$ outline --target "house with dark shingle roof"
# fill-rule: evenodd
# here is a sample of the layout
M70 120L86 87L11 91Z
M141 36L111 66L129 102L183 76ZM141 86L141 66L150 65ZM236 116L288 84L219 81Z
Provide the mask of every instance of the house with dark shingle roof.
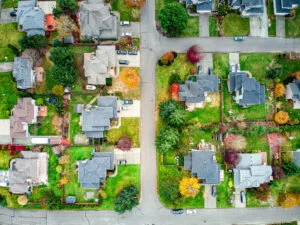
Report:
M246 17L249 16L255 16L262 15L264 12L265 8L264 1L262 0L229 0L229 4L233 10L237 10L239 9L241 13L241 15Z
M35 0L32 1L19 1L18 4L17 18L18 26L19 31L28 33L27 34L27 36L40 35L45 35L45 15L43 10L36 6L36 4Z
M187 170L191 170L193 176L198 177L196 178L201 179L203 184L220 184L220 165L216 163L215 157L215 153L213 151L199 150L191 150L191 153L190 153L184 157L184 169Z
M296 165L300 167L300 149L295 150L297 151L292 151L293 157L293 161Z
M288 84L286 87L286 99L288 100L292 100L293 102L293 108L296 109L300 109L300 80L294 80L293 82Z
M110 170L114 170L114 153L112 152L93 152L93 158L91 159L84 160L76 162L78 163L78 181L81 185L81 188L95 189L99 189L100 185L100 181L101 182L105 181L107 175L107 171Z
M213 1L211 0L180 0L180 2L185 2L186 4L186 8L191 7L189 6L195 5L196 7L196 12L199 13L210 13L212 11Z
M240 71L242 72L230 72L228 76L228 82L227 80L228 88L228 89L231 94L235 92L235 96L233 98L236 103L243 107L245 107L258 104L264 104L265 102L265 87L266 86L262 85L253 78L252 77L248 77L246 72Z
M297 7L300 6L300 0L273 0L274 12L274 14L279 16L282 15L282 16L290 14L292 9Z
M23 55L20 57L15 57L14 60L13 72L13 76L16 80L17 84L17 88L25 90L26 89L33 88L35 87L36 79L36 73L34 69L33 71L33 60L29 57Z
M215 93L219 91L218 88L218 77L215 75L207 75L201 74L196 76L196 81L188 80L183 84L182 83L179 87L179 99L180 101L184 101L186 106L186 109L190 111L194 109L195 108L203 108L205 104L206 101L207 103L207 94L210 93Z

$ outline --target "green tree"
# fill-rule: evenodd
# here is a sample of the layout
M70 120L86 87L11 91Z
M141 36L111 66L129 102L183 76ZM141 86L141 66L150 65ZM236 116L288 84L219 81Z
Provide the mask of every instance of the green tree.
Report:
M169 115L167 123L171 126L175 127L179 127L183 125L183 124L186 120L186 111L182 109L177 109L175 110Z
M32 36L23 36L20 40L19 38L18 43L22 51L26 50L24 49L32 48L37 49L45 47L48 45L48 41L46 37L42 35L34 35Z
M180 135L177 129L169 126L166 126L161 129L160 130L156 138L156 144L157 150L162 151L160 152L165 152L173 150L178 144Z
M37 104L35 105L41 106L39 105L43 105L43 99L42 98L38 98L35 103Z
M180 3L174 2L169 4L168 4L163 8L161 10L159 14L159 18L160 24L163 30L165 30L169 36L178 36L183 32L181 31L187 27L188 17L188 15L186 11Z
M174 100L173 99L169 99L165 101L164 101L159 104L159 114L164 121L167 122L169 118L169 115L173 112L178 109L183 109L183 106Z
M298 167L295 163L291 161L292 162L287 162L282 165L281 167L283 170L285 174L285 175L290 176L288 175L293 175L299 173L300 173L300 167Z
M49 59L54 62L55 65L60 66L69 66L73 65L74 61L74 57L73 53L68 50L68 48L64 47L55 47L57 48L52 48L50 52L51 55L50 55Z
M50 68L50 73L52 77L52 78L56 83L58 85L69 86L73 84L75 82L76 78L76 70L72 67L60 67L55 65Z
M63 11L65 14L69 14L74 13L78 11L79 7L76 1L77 0L56 0L58 7L58 9Z
M138 196L139 192L138 188L134 185L130 184L132 185L125 186L121 192L120 191L115 201L115 211L122 214L123 213L127 210L131 211L131 209L137 205L138 205Z
M63 96L64 94L64 87L61 85L55 85L52 89L52 93L58 96Z

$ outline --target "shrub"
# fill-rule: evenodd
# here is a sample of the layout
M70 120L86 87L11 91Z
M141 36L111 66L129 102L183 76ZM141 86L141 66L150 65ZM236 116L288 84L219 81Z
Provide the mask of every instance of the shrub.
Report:
M76 10L77 12L79 7L78 5L76 1L77 0L56 0L58 7L57 7L58 9L66 14L71 14L76 12Z
M200 184L197 178L193 177L189 178L185 177L184 176L180 182L179 187L180 194L185 197L192 198L194 198L199 192L200 188Z
M56 171L59 175L62 171L62 166L61 165L57 165L56 167Z
M278 82L275 86L275 93L276 97L282 97L285 93L285 88L283 84L279 83Z
M274 179L281 179L285 177L284 171L278 166L273 166L272 169L272 175Z
M38 35L28 36L24 35L20 40L19 38L18 43L22 51L29 48L37 49L45 47L48 45L48 41L46 37L42 35Z
M117 146L120 150L125 151L129 151L131 149L132 145L133 145L131 141L128 137L124 136L122 137L118 140Z
M39 105L43 105L43 99L42 98L38 98L35 103L37 104L35 105L41 106Z
M121 192L118 195L115 201L115 211L122 214L123 213L127 210L131 211L131 209L137 205L138 205L138 198L139 192L138 188L134 185L130 184L132 185L125 186Z
M130 7L140 8L144 6L146 4L146 0L125 0L126 4Z
M5 207L7 204L7 202L5 196L0 195L0 206L1 206Z
M300 204L300 194L298 193L281 193L278 198L278 204L283 207L285 208L289 208L294 207Z
M204 57L204 54L201 48L197 45L192 45L194 46L191 46L187 52L187 57L189 62L193 64L200 62Z
M161 129L160 130L156 138L156 146L158 151L165 152L170 151L177 147L179 140L179 134L178 130L169 126L166 126Z
M235 166L239 163L241 159L238 152L234 150L227 150L225 153L225 161L229 164Z
M161 55L160 61L162 65L165 65L170 66L174 61L174 56L173 52L166 52L162 57Z
M63 96L64 94L64 87L61 85L55 85L52 89L52 93L58 96Z
M190 70L191 75L192 74L196 74L197 72L197 68L196 67L192 67Z
M68 86L70 86L75 82L77 74L76 75L76 70L72 67L60 67L55 65L50 68L50 74L57 85Z
M289 121L289 117L288 113L283 111L280 111L276 113L275 116L275 120L278 124L282 125L287 123Z
M179 84L177 83L173 83L170 87L170 94L173 95L177 95L179 91Z
M300 167L299 167L292 161L290 162L286 162L281 166L283 170L287 176L294 175L298 173L300 173Z
M174 83L181 83L182 81L180 77L177 73L172 74L169 78L169 85L172 85Z
M225 140L225 144L227 149L232 149L238 151L242 150L246 148L247 144L245 137L244 137L240 135L232 135L228 136Z
M110 78L106 78L106 86L112 86L112 78L108 77Z
M266 77L273 80L280 78L283 76L283 71L281 67L275 67L277 68L273 68L267 71L266 73Z
M49 191L47 195L46 206L47 209L52 210L57 210L61 208L61 202L60 197L56 196L52 191Z
M52 46L55 47L65 47L68 45L60 41L56 38L54 38L52 42Z
M269 186L268 187L268 183L263 183L265 184L260 185L260 187L256 188L252 188L252 191L256 198L262 201L266 201L268 198L270 194L271 190Z

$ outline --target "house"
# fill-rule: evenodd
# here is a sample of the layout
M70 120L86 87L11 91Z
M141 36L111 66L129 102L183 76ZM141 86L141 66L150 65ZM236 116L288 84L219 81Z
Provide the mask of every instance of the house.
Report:
M300 0L273 0L274 12L275 15L282 16L290 14L292 9L298 7L300 4Z
M184 157L184 169L187 170L191 170L193 176L195 176L199 179L201 179L203 184L219 184L220 182L220 165L216 163L215 156L213 151L203 150L191 150L191 153Z
M11 144L10 127L10 119L1 119L0 122L0 145L5 144Z
M93 152L93 157L94 158L76 162L78 163L78 181L81 185L81 188L95 189L99 189L100 185L100 181L101 182L105 181L107 175L107 171L110 170L114 170L114 153L112 152Z
M263 15L265 9L264 0L229 0L229 4L233 10L235 10L239 9L241 13L241 15L246 17L251 16L259 16Z
M193 5L197 6L196 7L196 12L199 13L211 13L213 4L213 1L211 0L180 0L180 2L184 2L186 4L186 8L188 8L192 6Z
M88 83L88 84L99 85L106 85L106 79L115 75L116 59L116 52L115 47L116 46L113 45L109 46L98 46L96 52L97 53L85 53L84 56L84 66L85 76L87 77Z
M44 152L21 151L20 158L13 159L10 164L9 175L9 191L16 194L27 194L32 192L33 190L32 186L47 185L48 183L48 153Z
M234 101L242 107L245 107L258 104L264 104L265 102L265 87L264 85L260 85L254 78L250 77L248 77L246 72L241 71L239 72L230 72L228 76L228 80L227 83L229 92L231 93L235 92L235 96L233 98Z
M288 84L286 87L286 99L288 100L292 100L293 102L293 108L296 109L300 109L300 80L294 80L293 82Z
M67 196L65 202L68 204L75 204L76 202L76 197L74 196Z
M201 74L196 76L196 81L189 80L179 86L179 100L185 102L186 108L187 110L191 111L195 108L203 108L208 100L207 95L209 93L217 93L218 91L218 77L215 75L207 75Z
M234 173L234 187L237 188L248 188L259 187L261 184L270 182L273 178L272 177L272 170L271 166L266 165L266 164L263 160L264 156L262 155L266 153L256 153L254 154L239 154L239 155L241 159L238 165L233 169Z
M33 71L33 59L32 61L31 57L22 55L21 57L15 57L14 60L13 72L13 76L16 80L17 84L17 88L25 90L26 89L33 88L35 87L36 79L36 73L34 69Z
M19 1L18 4L17 18L18 26L19 31L28 33L27 34L27 36L40 35L45 35L44 19L45 15L43 10L36 6L36 4L35 0L31 0L33 1Z
M293 161L296 165L300 167L300 149L296 149L298 150L292 152L293 156Z
M117 31L118 19L115 15L111 14L110 4L104 4L103 1L97 1L87 0L80 5L80 10L79 14L80 18L81 34L83 38L94 39L117 39Z
M87 138L103 138L104 136L104 131L109 130L110 128L110 122L113 120L117 120L118 118L118 111L117 107L118 107L117 97L113 97L110 96L106 97L102 97L98 98L97 106L93 106L89 108L82 111L82 130L84 131ZM75 110L77 109L76 107Z

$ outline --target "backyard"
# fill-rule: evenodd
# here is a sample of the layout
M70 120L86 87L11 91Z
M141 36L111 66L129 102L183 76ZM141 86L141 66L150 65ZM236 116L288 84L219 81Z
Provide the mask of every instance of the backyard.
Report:
M267 154L268 165L270 162L270 149L267 137L266 135L255 136L251 135L252 136L246 136L247 145L246 149L253 153L256 152L260 151L268 153Z
M285 23L286 33L286 37L297 38L299 38L300 36L300 8L298 7L295 11L295 13L294 18L290 19L286 19L286 25Z
M111 6L113 11L118 11L120 14L120 20L123 21L139 21L139 17L135 19L133 15L133 11L134 11L133 7L129 7L125 2L125 0L113 0L113 3L112 1Z
M205 124L209 124L216 123L220 122L221 113L220 104L215 105L216 101L218 103L220 103L220 100L216 98L215 102L214 99L212 102L214 103L206 103L204 108L200 108L196 109L191 112L188 112L187 117L187 122L199 123L204 125Z
M249 18L243 18L238 14L234 13L230 13L226 15L221 25L223 31L223 35L226 36L246 36L249 34L250 30L250 25Z

